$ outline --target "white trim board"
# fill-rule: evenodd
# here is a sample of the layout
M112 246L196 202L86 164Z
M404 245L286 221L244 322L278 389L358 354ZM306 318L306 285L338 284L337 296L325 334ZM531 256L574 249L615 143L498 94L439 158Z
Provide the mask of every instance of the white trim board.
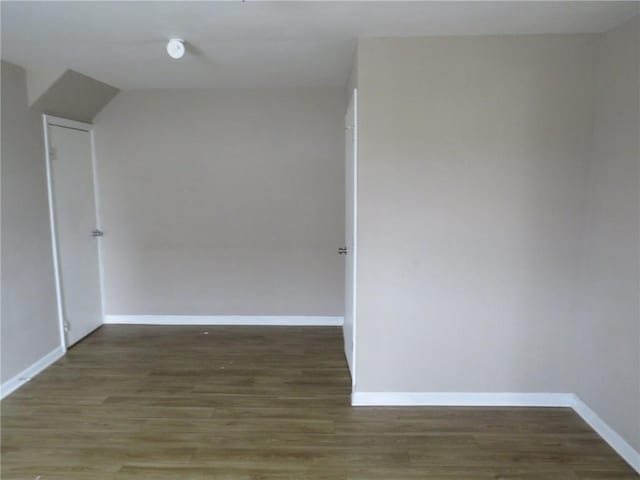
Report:
M47 125L62 126L60 127L70 128L78 130L90 132L94 130L94 125L89 123L72 120L65 118L51 115L47 114L43 114L44 119L45 117Z
M29 381L59 359L64 356L64 350L60 345L53 350L5 382L0 387L0 398L3 399Z
M572 407L574 399L574 395L570 393L501 393L415 392L353 392L352 397L352 406L495 406L552 407Z
M459 392L355 392L352 395L352 406L458 406L481 407L502 407L506 406L521 407L560 407L571 408L599 435L634 469L640 474L640 453L636 450L591 409L576 395L572 393L481 393Z
M42 117L43 123L43 132L45 159L46 175L48 206L52 253L56 299L56 305L59 328L60 345L63 351L66 351L66 333L64 325L64 317L62 293L59 271L60 270L59 263L55 216L55 212L53 198L52 175L49 140L49 116L44 113Z
M212 316L198 315L194 316L186 315L105 315L104 324L160 325L227 325L282 326L343 326L343 316L246 316L242 315Z
M574 395L574 403L572 407L577 414L597 433L637 472L640 473L640 452L636 450L578 397Z
M358 116L358 89L354 88L353 94L354 102L353 109L354 107L354 163L353 184L354 194L353 217L353 267L354 271L353 276L353 316L352 339L352 364L350 365L352 374L352 390L355 390L356 384L356 364L357 344L356 340L357 336L357 288L358 244L358 155L359 151L358 146L359 139L358 134L359 123Z

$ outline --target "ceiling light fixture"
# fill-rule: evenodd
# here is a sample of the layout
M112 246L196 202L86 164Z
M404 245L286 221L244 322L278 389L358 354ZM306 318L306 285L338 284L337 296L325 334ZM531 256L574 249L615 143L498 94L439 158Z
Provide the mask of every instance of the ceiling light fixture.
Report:
M184 40L176 38L173 38L168 41L166 48L168 54L171 58L175 59L179 59L183 57L185 52Z

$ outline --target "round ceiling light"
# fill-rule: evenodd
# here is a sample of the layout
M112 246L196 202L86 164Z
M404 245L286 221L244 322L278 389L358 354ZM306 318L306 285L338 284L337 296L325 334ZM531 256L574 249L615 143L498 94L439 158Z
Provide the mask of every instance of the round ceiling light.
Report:
M179 59L183 57L185 52L184 40L175 38L168 40L166 48L168 54L171 58L175 59Z

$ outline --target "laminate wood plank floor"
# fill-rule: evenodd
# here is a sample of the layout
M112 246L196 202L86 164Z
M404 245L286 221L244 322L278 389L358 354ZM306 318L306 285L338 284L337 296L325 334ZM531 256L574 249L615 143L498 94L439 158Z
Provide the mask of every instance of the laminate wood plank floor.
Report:
M350 406L350 380L344 357L341 329L328 327L178 327L105 325L70 350L67 355L1 403L1 479L53 480L170 479L296 480L300 479L363 480L442 479L594 480L639 479L627 464L570 409L524 408L354 408Z

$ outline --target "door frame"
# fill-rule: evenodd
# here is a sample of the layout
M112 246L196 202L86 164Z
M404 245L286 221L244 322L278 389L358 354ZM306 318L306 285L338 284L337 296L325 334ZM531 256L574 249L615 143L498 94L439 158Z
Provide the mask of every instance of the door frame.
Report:
M351 367L352 387L352 394L355 390L357 373L357 353L356 349L357 323L357 274L358 210L358 88L353 88L349 102L352 106L353 124L352 146L353 150L353 182L351 186L353 190L352 207L353 216L352 235L353 240L352 251L348 253L351 255L353 264L351 282L344 287L352 289L352 309L351 313L353 325L352 326L352 363Z
M95 228L101 229L101 221L100 214L94 134L94 126L91 124L63 118L46 114L42 114L43 125L46 178L52 252L56 295L57 311L60 340L60 346L63 352L67 352L67 334L61 278L54 198L54 193L51 163L51 157L48 127L55 126L83 131L89 133L90 138L94 204L96 223ZM96 238L98 253L98 267L100 290L100 311L104 325L104 290L102 252L101 237Z

